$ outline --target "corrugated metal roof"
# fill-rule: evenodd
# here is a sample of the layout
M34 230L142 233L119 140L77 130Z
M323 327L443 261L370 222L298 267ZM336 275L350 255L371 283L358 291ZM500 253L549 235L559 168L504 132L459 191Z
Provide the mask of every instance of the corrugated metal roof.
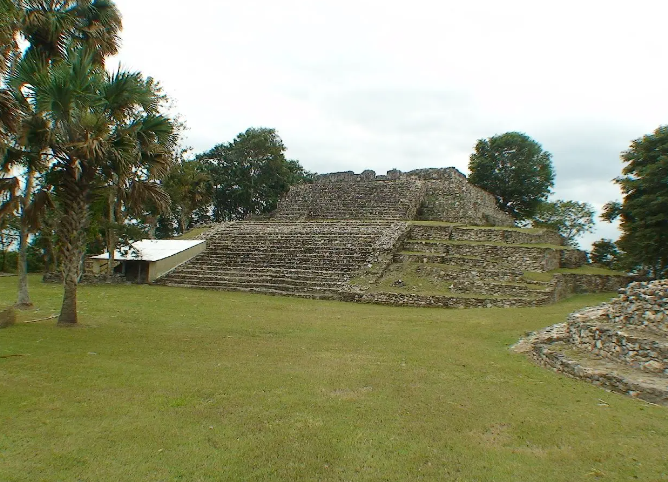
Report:
M157 261L172 256L190 248L205 242L204 240L150 240L146 239L132 243L130 247L120 251L115 251L115 260L122 261L132 260ZM103 254L91 257L94 259L109 259L109 253L103 253Z

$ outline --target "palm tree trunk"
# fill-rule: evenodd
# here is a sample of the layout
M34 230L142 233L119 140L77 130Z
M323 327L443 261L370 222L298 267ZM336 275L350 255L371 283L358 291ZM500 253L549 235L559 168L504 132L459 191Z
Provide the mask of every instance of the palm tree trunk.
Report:
M19 235L18 272L18 292L17 307L22 308L28 308L32 306L29 295L27 273L27 251L29 234L27 214L28 207L31 201L35 174L32 169L28 169L25 188L21 201L21 211Z
M85 200L85 196L87 189L84 183L77 181L73 173L65 177L63 184L63 204L64 212L60 225L60 241L61 263L64 291L62 307L58 320L58 325L65 326L71 326L77 324L78 320L77 307L77 291L83 253L84 234L87 218L87 208Z
M113 191L110 190L108 202L108 217L109 222L106 239L107 249L109 255L107 267L107 276L112 276L115 253L116 240L115 231L116 228L115 223L116 221L115 216L115 203L117 202L114 198Z

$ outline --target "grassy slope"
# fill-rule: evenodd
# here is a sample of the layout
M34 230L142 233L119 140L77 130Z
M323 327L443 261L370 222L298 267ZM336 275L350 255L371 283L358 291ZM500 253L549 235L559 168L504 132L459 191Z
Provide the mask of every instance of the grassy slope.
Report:
M0 481L77 480L108 481L129 480L440 480L485 481L668 480L668 420L667 411L536 367L507 349L523 332L562 321L569 311L608 299L603 295L572 298L559 304L538 309L453 310L396 308L148 286L101 286L80 288L81 328L56 329L52 320L0 329L0 355L23 354L0 360ZM41 312L20 313L21 319L47 316L57 309L62 292L58 286L42 285L32 278L32 297ZM0 300L14 300L15 278L0 278Z

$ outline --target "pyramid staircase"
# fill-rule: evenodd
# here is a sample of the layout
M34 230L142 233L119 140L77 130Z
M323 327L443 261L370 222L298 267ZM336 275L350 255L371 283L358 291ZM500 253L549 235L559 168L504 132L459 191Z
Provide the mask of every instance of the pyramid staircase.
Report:
M668 405L668 279L645 283L636 282L621 291L620 296L607 303L571 314L566 322L528 335L515 346L516 351L527 354L538 363L573 377L583 379L612 391L628 394L653 403Z
M278 209L270 216L276 221L345 219L348 220L385 220L404 221L414 218L424 196L424 183L416 179L407 179L403 180L342 183L326 182L302 185L293 187L279 205Z
M337 298L349 279L366 265L373 264L379 257L391 255L399 238L403 235L407 228L407 224L388 221L304 221L284 222L262 221L242 221L222 224L208 233L207 247L204 252L159 279L156 283L171 286L190 287L253 292L314 298Z

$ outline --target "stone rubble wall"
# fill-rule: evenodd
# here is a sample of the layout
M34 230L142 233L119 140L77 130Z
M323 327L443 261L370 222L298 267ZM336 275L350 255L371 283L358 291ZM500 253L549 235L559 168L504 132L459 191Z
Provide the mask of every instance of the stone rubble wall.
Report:
M582 379L602 388L615 392L621 393L640 398L649 402L664 405L668 405L668 393L659 387L649 386L630 379L622 375L599 369L594 369L583 366L578 362L566 356L557 350L551 349L551 344L537 344L531 349L530 356L536 363L575 378Z
M465 176L455 168L414 170L406 173L396 170L388 171L387 175L378 175L370 169L357 175L351 171L318 175L312 184L294 186L281 201L272 218L277 220L318 219L381 219L408 220L417 219L454 222L475 225L514 226L513 219L498 209L494 197L485 191L468 183Z
M668 315L666 311L668 299L668 279L648 282L634 282L619 290L620 295L609 302L593 307L588 307L570 314L566 322L530 334L515 345L515 350L529 354L538 363L577 378L584 379L610 390L628 394L655 403L668 405ZM580 353L579 358L571 356L569 350Z
M345 182L319 182L294 186L280 202L276 211L271 215L272 219L280 221L301 220L331 220L338 219L361 220L409 220L415 217L424 194L424 186L419 181L408 179L393 181Z
M607 304L607 316L612 323L654 331L658 333L668 333L668 279L649 282L632 282L618 297Z
M515 229L507 229L497 228L493 229L468 227L455 224L439 226L437 225L426 225L414 224L411 229L411 239L423 239L430 240L437 239L459 241L475 241L514 244L547 244L561 246L564 244L564 239L556 232L544 229L538 229L531 231L522 231Z
M505 267L513 267L525 271L535 271L542 272L551 271L561 266L561 250L551 248L505 245L475 244L458 244L457 242L439 243L424 241L416 241L410 240L404 244L404 250L411 252L431 253L436 254L463 257L470 256L475 258L494 259L496 263Z
M598 324L590 322L575 320L569 320L568 327L570 342L601 356L622 361L642 370L658 373L668 372L668 343L633 335L617 329L613 326L606 323Z

